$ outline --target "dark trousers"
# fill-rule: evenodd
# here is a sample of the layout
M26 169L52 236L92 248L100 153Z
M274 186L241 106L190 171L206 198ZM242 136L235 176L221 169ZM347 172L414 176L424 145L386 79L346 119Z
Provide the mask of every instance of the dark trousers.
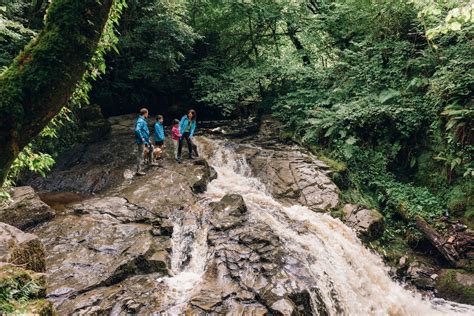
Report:
M189 155L191 158L193 149L196 153L197 155L197 146L193 143L191 138L189 137L190 133L188 132L184 132L182 135L182 137L180 137L178 147L178 152L177 157L180 158L182 153L182 148L184 140L186 140L188 147Z

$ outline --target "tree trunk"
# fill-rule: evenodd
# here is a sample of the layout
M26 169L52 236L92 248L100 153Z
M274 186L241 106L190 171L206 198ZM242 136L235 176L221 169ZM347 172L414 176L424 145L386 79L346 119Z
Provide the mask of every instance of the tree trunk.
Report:
M303 64L306 66L311 64L310 59L302 44L300 40L296 35L297 30L289 23L287 23L287 27L288 35L291 41L298 52L302 57Z
M458 253L452 244L448 243L446 238L440 234L424 220L424 219L417 215L415 218L417 228L421 231L428 240L443 256L452 266L457 267L458 265L459 255Z
M82 77L86 69L86 64L94 54L108 16L113 0L53 0L47 12L47 18L44 29L40 33L15 59L7 70L0 75L0 185L4 183L9 169L21 150L36 137L47 124L60 110L69 98L74 90L76 84Z

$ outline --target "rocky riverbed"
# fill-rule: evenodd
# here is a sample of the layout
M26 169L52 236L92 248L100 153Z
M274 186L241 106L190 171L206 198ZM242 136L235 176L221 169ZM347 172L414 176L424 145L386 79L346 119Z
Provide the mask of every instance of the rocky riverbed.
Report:
M220 138L198 137L197 141L204 159L186 160L180 165L173 160L171 143L167 143L166 153L159 166L149 168L143 177L134 177L135 149L132 136L133 116L110 117L110 134L94 143L78 145L61 157L53 172L45 178L30 178L26 183L40 193L41 200L30 187L15 188L15 202L0 210L0 220L14 226L1 228L11 236L22 234L15 226L28 231L24 237L9 237L26 254L36 251L39 261L15 255L18 250L5 250L1 261L27 265L28 269L46 273L46 296L61 315L132 314L231 314L244 315L277 314L288 315L437 314L452 313L467 314L474 311L468 306L440 301L431 302L393 282L380 258L364 247L356 235L368 240L379 237L384 227L382 216L376 211L353 205L340 203L339 190L330 177L332 171L326 164L297 146L280 144L269 137L272 128L264 125L259 134L255 134L255 126L242 130L230 141ZM326 213L341 209L346 226Z

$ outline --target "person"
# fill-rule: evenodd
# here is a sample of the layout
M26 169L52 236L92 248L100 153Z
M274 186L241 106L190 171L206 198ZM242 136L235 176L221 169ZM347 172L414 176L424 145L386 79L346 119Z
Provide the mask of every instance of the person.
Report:
M178 153L179 141L180 137L182 136L179 130L179 125L180 121L178 119L174 119L173 121L172 130L172 139L174 147L174 155L176 160L179 161L178 157Z
M163 121L164 119L162 115L158 115L156 118L156 121L154 125L154 134L155 146L162 148L164 144L165 136L163 126Z
M136 121L135 128L135 135L138 152L137 153L137 170L136 174L142 176L146 174L143 171L144 160L145 158L144 156L145 146L149 147L150 145L149 141L150 135L148 127L146 120L148 117L148 111L146 108L142 108L138 117ZM152 150L147 151L152 153Z
M197 146L193 142L192 140L196 126L196 113L194 109L190 109L187 114L182 117L180 121L179 127L179 131L182 136L179 138L177 160L181 163L181 155L182 151L183 141L186 140L188 146L189 156L190 159L193 159L192 154L194 150L196 156L198 156L197 150Z

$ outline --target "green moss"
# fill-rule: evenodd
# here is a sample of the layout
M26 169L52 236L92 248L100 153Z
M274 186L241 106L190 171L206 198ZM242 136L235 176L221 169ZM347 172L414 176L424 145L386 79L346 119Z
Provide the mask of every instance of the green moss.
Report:
M36 299L38 300L33 300L28 302L28 303L24 308L24 313L29 315L48 316L52 316L57 315L57 314L52 303L49 301L45 299Z
M77 1L69 0L58 0L52 2L48 10L45 26L37 38L30 42L8 68L0 74L0 141L1 151L0 156L0 183L3 184L13 161L24 147L31 142L60 110L72 93L76 84L82 77L86 69L86 62L90 60L95 51L112 3L111 0L100 1L92 0Z
M399 261L401 257L406 255L413 256L413 252L403 238L398 236L394 236L396 237L391 238L390 242L386 242L382 240L378 240L371 243L372 248L382 255L385 261L389 264L393 266L398 266Z
M343 173L347 172L347 166L345 163L337 161L328 157L327 156L322 154L318 154L318 159L319 159L328 165L334 172L339 173Z
M474 208L469 208L464 214L462 219L465 224L471 229L474 230Z
M0 312L9 313L22 313L46 315L52 315L53 307L51 306L45 309L44 307L52 304L42 299L46 296L46 284L44 275L40 274L11 265L5 265L0 268ZM39 310L45 310L50 312L43 313L39 313ZM30 307L32 301L35 303ZM40 305L43 308L39 309Z
M289 130L281 130L278 136L280 141L284 142L285 143L290 142L293 138L294 134L293 131Z
M341 220L343 219L344 215L343 209L341 208L337 208L339 209L332 210L330 211L330 215L335 218L337 218Z
M460 303L469 304L474 304L474 275L466 272L462 270L448 269L447 270L443 270L437 280L436 288L438 295L444 298L455 301Z

